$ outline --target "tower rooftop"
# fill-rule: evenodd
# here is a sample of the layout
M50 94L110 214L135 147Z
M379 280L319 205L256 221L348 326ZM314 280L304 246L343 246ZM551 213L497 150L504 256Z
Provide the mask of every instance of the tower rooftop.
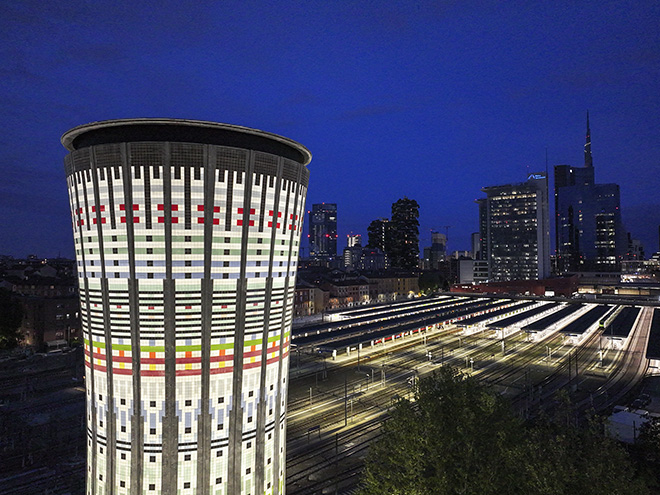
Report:
M66 149L70 151L101 144L128 142L185 142L217 145L248 149L279 155L305 165L311 161L311 152L298 142L279 135L251 128L229 124L195 120L163 118L135 118L133 119L120 119L95 122L75 127L62 135L61 142Z

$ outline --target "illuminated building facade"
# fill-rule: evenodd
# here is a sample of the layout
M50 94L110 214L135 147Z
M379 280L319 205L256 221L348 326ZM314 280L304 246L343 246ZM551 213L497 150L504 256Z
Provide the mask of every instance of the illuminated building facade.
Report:
M481 190L488 196L478 200L480 220L482 251L485 255L484 259L488 261L488 281L530 280L547 278L550 273L549 224L547 177L543 174L531 174L525 183L486 187Z
M168 119L128 119L93 123L69 130L61 141L70 152L65 159L79 277L82 325L85 340L88 450L87 494L283 494L285 485L285 431L289 345L299 244L311 156L308 150L292 140L258 130L218 123Z
M337 205L330 203L324 203L320 204L313 204L312 209L309 213L309 254L310 258L332 258L337 256Z

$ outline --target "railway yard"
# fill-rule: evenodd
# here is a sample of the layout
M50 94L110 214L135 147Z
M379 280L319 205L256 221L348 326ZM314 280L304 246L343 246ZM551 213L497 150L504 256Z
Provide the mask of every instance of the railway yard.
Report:
M455 366L491 385L494 390L509 398L520 415L529 417L552 408L556 392L565 389L578 409L604 412L633 398L648 370L647 346L651 331L660 332L660 309L622 304L445 295L332 313L319 323L294 328L290 355L287 424L287 494L351 493L356 487L369 444L378 437L389 410L399 398L412 397L416 381L444 364ZM0 493L82 493L84 488L84 395L79 355L72 353L27 360L19 368L0 363L0 466Z
M510 399L521 415L530 416L552 407L556 391L568 390L574 404L582 410L593 409L601 413L626 400L638 387L647 370L646 348L653 318L657 329L660 311L649 307L482 298L443 297L420 303L420 314L413 302L393 310L394 317L385 312L349 311L330 324L326 322L294 332L287 432L287 494L350 493L355 489L369 444L378 437L389 408L401 397L411 397L415 381L443 364L455 366L491 385L494 389Z

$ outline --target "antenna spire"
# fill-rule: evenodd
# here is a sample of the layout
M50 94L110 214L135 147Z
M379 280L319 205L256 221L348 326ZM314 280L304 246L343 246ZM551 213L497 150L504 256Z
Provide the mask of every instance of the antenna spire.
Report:
M585 164L585 168L593 168L593 163L591 151L591 138L590 133L589 116L589 112L587 109L587 119L586 136L586 140L584 148Z

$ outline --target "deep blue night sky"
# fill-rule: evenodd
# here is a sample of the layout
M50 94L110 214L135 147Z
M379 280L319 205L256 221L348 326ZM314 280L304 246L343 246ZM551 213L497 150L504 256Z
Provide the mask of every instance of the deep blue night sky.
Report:
M308 203L338 202L339 249L349 231L366 235L367 224L376 217L390 217L390 204L405 195L420 202L421 246L431 243L429 231L451 224L449 249L469 249L469 234L478 229L476 199L482 186L525 181L528 172L545 170L546 148L549 164L582 165L586 110L590 111L596 181L621 184L622 208L627 228L646 245L647 255L657 250L660 210L660 3L653 1L443 1L285 1L161 2L28 0L0 3L0 116L2 120L0 163L0 254L73 257L73 244L62 160L65 152L58 139L68 128L93 121L135 117L171 117L218 121L261 129L296 139L313 153Z

